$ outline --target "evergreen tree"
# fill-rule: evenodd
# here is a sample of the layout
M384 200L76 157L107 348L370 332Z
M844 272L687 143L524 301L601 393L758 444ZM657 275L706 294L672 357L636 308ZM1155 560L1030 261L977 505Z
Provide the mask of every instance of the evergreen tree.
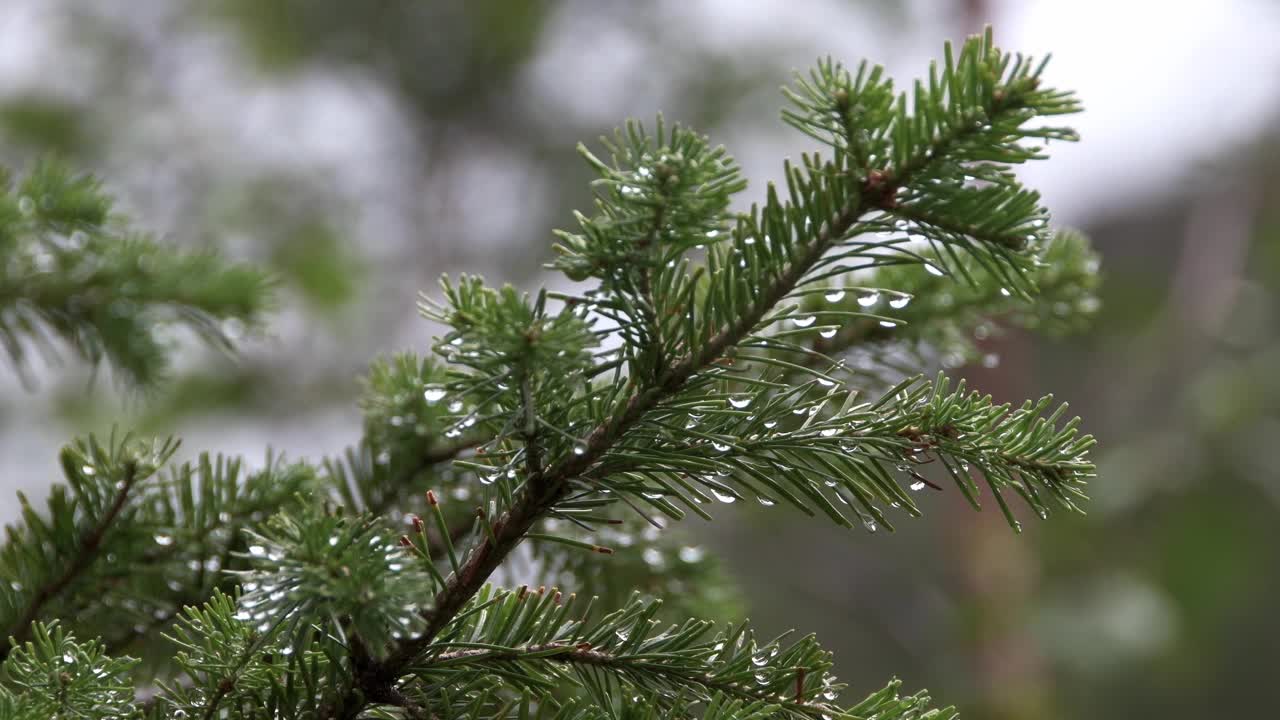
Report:
M786 91L785 121L827 147L786 167L786 183L744 214L728 208L745 183L727 152L681 125L628 123L597 152L579 149L596 173L594 211L559 236L554 263L582 291L523 293L463 275L422 304L423 315L447 327L427 358L408 353L374 362L365 384L363 437L357 448L315 464L271 457L256 471L223 456L173 463L177 442L121 436L77 440L61 452L63 475L42 512L26 503L0 554L0 630L11 639L1 652L0 718L450 718L461 717L950 718L922 692L903 694L897 681L853 704L843 704L831 657L813 637L758 638L748 624L715 622L729 606L715 562L664 528L691 513L710 520L716 502L779 505L869 533L920 513L914 494L954 487L976 508L985 492L1018 530L1008 497L1015 494L1039 516L1078 508L1094 468L1085 455L1092 444L1048 397L1011 408L947 380L911 375L927 364L959 365L978 356L970 337L994 322L1065 332L1095 311L1096 258L1079 235L1052 231L1037 193L1022 186L1011 170L1074 132L1040 120L1080 110L1072 94L1042 85L1044 63L995 49L989 33L946 55L910 93L897 94L879 66L847 70L827 59ZM0 202L0 239L8 256L1 328L11 356L21 365L28 344L67 346L139 386L156 380L165 360L157 323L184 323L218 343L259 322L270 285L261 275L208 255L184 256L126 234L95 182L43 164Z

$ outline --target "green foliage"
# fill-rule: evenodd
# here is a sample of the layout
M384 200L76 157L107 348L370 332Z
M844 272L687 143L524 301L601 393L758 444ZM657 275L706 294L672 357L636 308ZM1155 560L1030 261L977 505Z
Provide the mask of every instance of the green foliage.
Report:
M561 234L554 267L589 287L530 296L465 275L422 312L447 327L430 358L401 354L372 364L362 400L365 434L354 448L315 467L269 459L257 473L241 473L239 461L207 458L160 473L173 446L84 442L63 454L69 489L55 490L46 519L28 507L0 557L0 617L20 638L41 619L70 614L118 648L166 631L178 650L149 717L308 718L876 718L951 720L953 709L932 709L926 694L903 695L896 680L855 706L842 705L830 655L813 638L758 640L746 623L715 629L737 603L714 562L667 525L692 513L709 520L714 502L789 506L847 527L893 530L894 514L920 515L913 492L953 486L977 509L984 486L1014 528L1019 527L1006 496L1017 495L1038 515L1079 508L1094 468L1086 454L1094 442L1048 398L1014 407L917 372L934 357L975 357L975 336L994 321L1056 333L1074 329L1095 310L1096 261L1083 238L1051 231L1037 194L1018 183L1010 167L1042 156L1041 142L1075 137L1039 120L1079 109L1070 94L1041 87L1042 64L995 50L989 35L972 39L909 94L896 95L878 67L849 73L828 60L788 92L787 121L827 145L830 158L807 155L746 214L726 210L743 183L728 155L693 132L659 122L653 135L634 123L606 143L608 162L582 149L595 172L596 215L578 217L579 232ZM93 184L63 185L62 198L41 210L53 224L106 214ZM110 618L121 612L137 625L123 637Z
M178 253L134 232L112 212L112 201L93 176L76 175L56 161L42 160L15 187L5 175L0 185L0 251L6 262L0 277L0 341L18 369L26 368L32 346L51 358L57 358L59 342L90 363L108 362L123 381L135 386L149 385L164 376L173 331L183 327L215 346L227 348L234 338L257 325L269 304L270 281L260 272L245 266L228 264L211 252Z
M0 667L0 716L14 720L43 720L47 718L74 718L131 717L135 716L134 687L129 671L136 661L108 657L99 641L79 642L56 623L47 624L36 622L32 627L30 640L15 648Z

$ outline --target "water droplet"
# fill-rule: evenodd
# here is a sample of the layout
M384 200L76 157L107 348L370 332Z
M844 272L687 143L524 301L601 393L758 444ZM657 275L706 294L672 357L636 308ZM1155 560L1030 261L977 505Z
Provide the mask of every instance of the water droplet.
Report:
M878 527L876 523L872 518L868 517L863 517L863 525L866 530L873 533L877 531Z
M800 328L806 328L814 324L816 320L816 316L809 316L792 318L791 321L794 326Z
M767 507L771 507L775 505L776 501L763 495L759 495L757 499L760 505Z
M482 485L491 485L496 482L499 478L500 473L495 473L490 475L481 475L479 479Z
M749 395L744 396L729 397L728 402L734 409L744 409L750 405L754 398Z
M443 387L434 384L433 386L429 386L424 390L423 397L428 404L433 404L444 398L447 392Z
M918 480L910 483L910 490L918 492L924 489L927 485L922 481Z
M31 215L35 212L36 206L34 200L28 196L24 195L19 199L18 206L20 212L24 215Z
M889 328L893 328L898 326L900 324L896 321L888 320L881 320L878 324L882 327Z
M250 555L257 557L262 557L266 555L267 551L265 547L261 545L253 545L248 548Z
M84 465L81 469L82 474L86 476L93 476L96 474L96 470L94 466L90 465Z
M328 538L328 544L332 547L337 545L339 541L339 537L335 535Z
M844 290L836 290L825 294L824 296L827 301L833 303L841 301L845 297L846 293Z
M833 327L819 331L819 336L825 339L829 339L834 338L838 331L838 328Z
M858 296L857 303L862 307L866 308L875 305L880 299L880 292L868 292Z
M63 661L68 664L74 663L74 656L69 652L65 652L62 656Z
M587 447L586 443L580 440L575 441L573 449L573 454L578 456L582 456L586 453Z
M288 656L293 654L294 650L292 646L285 646L279 649L280 655Z
M837 692L831 689L828 689L821 693L823 698L828 701L834 701L837 697Z
M901 295L893 298L888 301L889 307L896 309L901 309L906 307L910 302L912 298L908 295Z
M995 353L988 353L983 356L982 361L983 367L989 369L997 367L999 364L999 355Z
M768 673L761 672L754 675L757 684L762 685L768 685L770 681Z
M222 333L229 339L236 340L242 337L245 331L245 325L243 321L238 318L231 317L224 320L221 325Z
M629 638L630 634L630 630L620 629L616 629L615 632L616 637L620 640L625 642Z
M154 535L154 540L158 545L165 546L170 546L174 543L174 539L172 535L159 533Z
M713 441L711 443L712 448L718 452L723 453L729 451L731 446L729 444L725 444Z
M763 427L767 429L772 429L776 427L778 423L776 420L771 420L763 422Z
M394 427L401 427L404 423L404 417L397 415L390 417L389 423Z
M650 547L645 549L642 555L644 562L648 565L655 568L662 568L665 564L665 560L662 553L658 549Z
M714 496L721 502L727 504L731 504L735 502L737 498L734 495L712 488L711 491Z
M1002 287L999 292L1002 296L1006 297L1010 297L1011 293L1009 289Z
M820 435L823 437L833 437L839 432L839 428L828 428L820 431Z
M464 407L464 403L460 400L454 400L448 404L447 408L449 412L454 413L459 413Z
M934 264L926 262L924 265L925 270L931 274L940 277L945 276L945 272Z
M696 563L703 559L705 552L703 548L696 546L684 546L678 551L678 555L681 561L688 563Z

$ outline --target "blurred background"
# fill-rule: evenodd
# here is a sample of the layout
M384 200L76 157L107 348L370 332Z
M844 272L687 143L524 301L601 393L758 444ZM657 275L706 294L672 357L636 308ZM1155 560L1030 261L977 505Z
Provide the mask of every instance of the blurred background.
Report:
M1069 402L1102 441L1090 515L1031 523L1016 537L995 511L974 515L953 492L930 498L929 519L872 536L804 522L795 514L759 510L688 529L724 556L752 618L768 629L819 632L855 696L895 675L961 707L966 718L1266 717L1280 707L1280 612L1280 471L1266 450L1280 435L1280 6L1275 0L665 0L647 3L618 0L0 0L0 162L17 168L50 151L103 176L137 224L178 245L207 246L271 267L283 279L283 300L267 337L250 337L236 359L191 351L171 385L144 398L123 396L79 367L50 371L33 393L0 371L0 522L15 519L17 488L39 497L55 478L56 449L72 435L119 424L183 436L188 447L264 457L268 444L297 458L336 453L359 438L358 376L375 353L428 348L432 331L413 308L442 272L472 271L526 288L557 281L543 272L553 229L589 203L587 170L572 150L631 116L688 122L730 147L753 182L748 199L811 143L778 122L779 86L819 56L880 61L901 81L917 76L942 46L992 22L1003 48L1056 55L1048 79L1080 93L1088 111L1075 122L1084 140L1024 173L1062 223L1090 233L1104 259L1103 311L1090 334L1055 342L1015 333L986 341L1000 364L955 371L1004 401L1052 392Z

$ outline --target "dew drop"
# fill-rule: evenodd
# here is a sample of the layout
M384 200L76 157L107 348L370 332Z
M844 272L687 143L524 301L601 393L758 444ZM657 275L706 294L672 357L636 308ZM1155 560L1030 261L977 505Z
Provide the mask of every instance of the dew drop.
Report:
M776 501L772 499L762 495L757 497L759 504L765 507L771 507L775 505Z
M158 545L165 546L170 546L174 543L174 539L172 535L164 534L154 534L154 540Z
M737 498L734 495L722 492L712 487L711 492L720 502L727 504L731 504L735 502Z
M896 309L901 309L906 307L910 302L912 298L908 295L901 295L893 298L888 301L889 307Z
M389 423L394 427L401 427L404 423L404 417L397 415L390 417Z
M867 517L863 519L863 525L866 530L873 533L877 531L878 527L876 523L873 519Z
M926 484L922 481L917 480L910 484L910 490L918 492L925 488Z
M90 465L84 465L81 469L82 474L86 476L93 476L96 474L96 470L94 466Z
M23 215L32 215L35 211L36 208L34 200L30 197L25 195L19 199L18 208Z
M449 412L454 413L458 413L463 409L464 405L461 400L454 400L448 404L447 408Z
M292 646L285 646L279 649L280 655L288 656L293 654L294 650Z
M587 449L586 443L580 440L575 442L573 449L573 454L577 456L581 456L585 454Z
M734 409L744 409L750 405L753 399L754 398L748 395L746 396L729 397L728 402Z
M827 301L833 303L841 301L845 297L846 293L844 290L836 290L825 294L824 296Z
M1000 359L998 354L994 353L988 353L983 356L982 361L983 367L989 369L997 367Z
M839 433L839 428L828 428L820 431L820 435L823 437L832 437Z
M1006 297L1010 297L1011 293L1009 289L1002 287L999 292L1002 296Z
M222 334L232 340L237 340L242 337L245 331L245 325L243 321L235 317L231 317L224 320L221 325Z
M434 385L428 387L424 390L423 397L428 404L433 404L444 398L447 391L443 387ZM450 408L452 411L452 404Z
M776 420L770 420L763 423L764 428L768 429L772 429L776 427L778 423Z
M729 451L731 446L729 444L725 444L713 441L711 443L712 448L718 452L723 453Z
M802 328L806 328L812 326L816 321L816 316L809 316L792 318L791 322L795 327Z
M945 272L934 264L926 262L924 265L925 270L931 274L940 277L945 275Z
M838 331L838 328L833 327L819 331L819 336L825 339L830 339L835 337Z
M696 563L703 559L705 552L702 547L694 546L684 546L678 551L678 555L681 561L688 563Z
M898 326L900 324L896 321L888 320L881 320L878 324L882 327L889 328L893 328Z
M880 300L880 292L868 292L858 296L857 302L860 306L865 308L873 306Z
M262 557L266 555L267 551L265 547L261 545L253 545L248 548L250 555L257 557Z
M74 656L69 652L62 654L62 659L65 663L70 664L74 662Z
M759 672L754 675L756 682L760 685L767 685L770 681L769 677L767 673Z

